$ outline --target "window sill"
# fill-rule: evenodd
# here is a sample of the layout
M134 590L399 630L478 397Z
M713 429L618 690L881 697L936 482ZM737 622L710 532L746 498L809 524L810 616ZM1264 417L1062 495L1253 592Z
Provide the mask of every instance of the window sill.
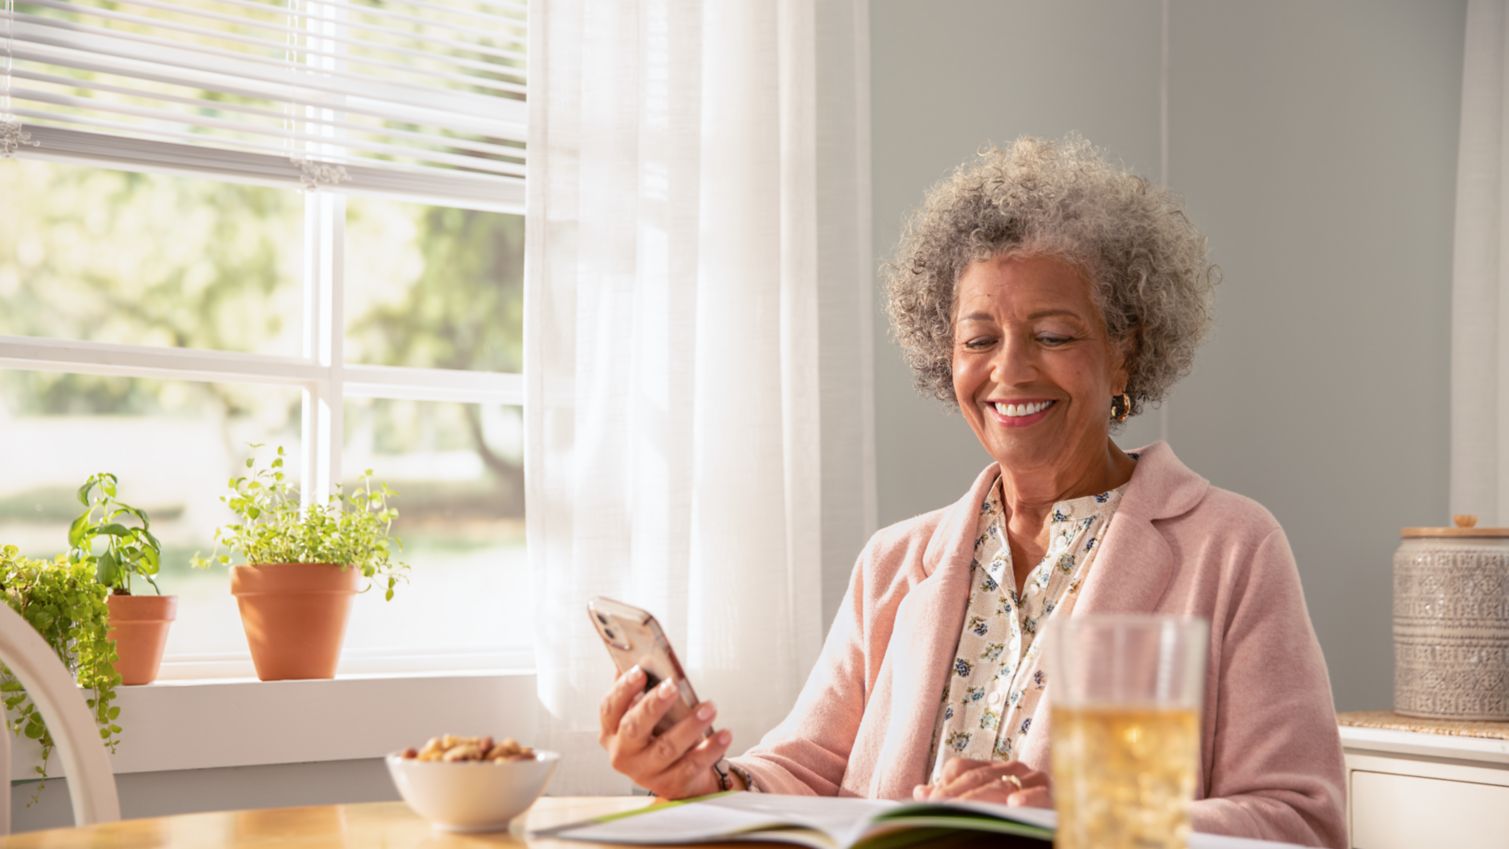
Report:
M536 703L534 672L494 670L393 675L343 675L331 680L264 682L253 679L177 680L117 689L123 732L112 762L116 774L264 765L370 759L422 742L441 733L510 735L526 742L534 736ZM32 775L39 754L34 742L13 737L11 776L20 780ZM50 777L64 774L56 754L47 765Z

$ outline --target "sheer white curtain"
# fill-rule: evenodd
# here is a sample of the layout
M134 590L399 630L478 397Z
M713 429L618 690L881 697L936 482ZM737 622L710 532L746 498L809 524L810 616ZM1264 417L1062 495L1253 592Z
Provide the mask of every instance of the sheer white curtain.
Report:
M1482 524L1509 525L1509 51L1509 21L1505 0L1470 0L1467 14L1455 228L1452 325L1451 511L1478 514Z
M868 173L867 28L863 2L644 0L545 0L531 4L528 262L527 287L529 545L533 576L543 744L566 754L555 792L622 791L597 746L597 703L611 678L607 656L585 619L584 602L598 593L647 607L665 624L700 695L716 702L741 751L786 713L816 654L824 628L823 568L846 570L874 521Z

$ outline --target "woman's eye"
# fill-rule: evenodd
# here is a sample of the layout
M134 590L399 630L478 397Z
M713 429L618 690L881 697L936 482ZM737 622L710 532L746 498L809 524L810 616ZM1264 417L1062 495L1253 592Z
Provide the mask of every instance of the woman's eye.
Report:
M989 337L978 337L969 339L964 342L964 347L969 350L981 350L989 348L994 342L994 339Z
M1054 347L1065 344L1071 340L1071 337L1048 334L1041 334L1036 337L1040 343L1050 347Z

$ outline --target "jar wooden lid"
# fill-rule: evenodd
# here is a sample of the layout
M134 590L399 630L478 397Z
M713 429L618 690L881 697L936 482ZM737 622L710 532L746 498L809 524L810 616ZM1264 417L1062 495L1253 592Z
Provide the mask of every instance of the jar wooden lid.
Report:
M1496 538L1509 539L1509 528L1485 528L1476 527L1478 517L1470 514L1459 514L1453 516L1454 527L1406 527L1401 530L1401 537L1406 539L1415 538Z

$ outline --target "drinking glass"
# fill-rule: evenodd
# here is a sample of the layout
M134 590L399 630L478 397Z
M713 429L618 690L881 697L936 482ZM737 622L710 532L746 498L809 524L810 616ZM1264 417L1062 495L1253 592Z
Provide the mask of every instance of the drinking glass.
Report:
M1187 849L1200 750L1200 720L1208 626L1203 619L1155 615L1109 614L1066 617L1050 621L1045 649L1050 686L1052 783L1058 819L1055 849Z

